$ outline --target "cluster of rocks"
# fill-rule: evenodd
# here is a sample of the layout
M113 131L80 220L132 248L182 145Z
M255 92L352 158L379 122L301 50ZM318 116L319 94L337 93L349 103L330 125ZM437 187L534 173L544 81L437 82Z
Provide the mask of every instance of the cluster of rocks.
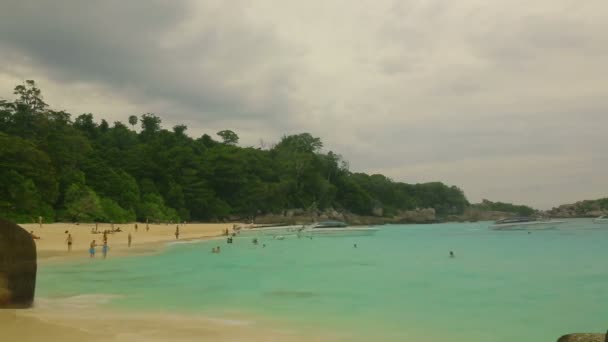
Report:
M505 218L515 215L512 213L500 211L482 210L484 209L470 207L465 209L464 213L461 215L451 215L447 217L447 221L466 222L489 221L494 221Z
M565 335L559 338L556 342L608 342L608 334L584 333L577 333L573 334Z
M566 218L589 217L598 217L604 215L608 215L608 208L602 206L602 205L597 199L596 201L590 200L584 200L586 201L581 201L571 204L565 204L547 211L546 214L549 216L559 218Z
M344 212L331 208L321 211L309 211L302 209L293 209L287 210L280 214L269 214L255 217L255 222L259 224L308 224L314 221L319 221L334 220L346 222L353 225L364 225L394 223L433 223L437 222L435 209L431 208L418 208L414 210L404 211L398 211L394 217L386 217L382 216L383 210L376 210L373 216L366 216L358 215L348 212Z

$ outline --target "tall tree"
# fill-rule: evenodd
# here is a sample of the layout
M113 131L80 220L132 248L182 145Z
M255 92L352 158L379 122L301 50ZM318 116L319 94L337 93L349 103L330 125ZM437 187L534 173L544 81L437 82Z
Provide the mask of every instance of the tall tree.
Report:
M130 115L128 119L129 124L132 126L133 130L135 129L135 125L138 123L138 119L137 116L133 115Z
M224 144L230 145L234 145L238 144L239 139L238 135L234 132L230 130L223 130L216 133L216 134L222 138Z
M41 112L47 108L48 106L43 100L42 94L40 89L36 85L35 80L26 80L24 84L16 86L14 89L14 94L18 95L18 99L14 102L19 106L24 106L34 112Z

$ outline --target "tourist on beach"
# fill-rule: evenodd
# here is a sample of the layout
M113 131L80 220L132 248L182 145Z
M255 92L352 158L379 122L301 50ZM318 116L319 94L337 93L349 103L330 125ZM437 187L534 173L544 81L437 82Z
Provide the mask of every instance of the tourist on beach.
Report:
M104 230L103 235L103 240L104 244L107 243L107 238L108 240L107 235L108 231L106 230Z
M71 234L68 234L67 240L66 238L68 252L70 252L72 248L73 240Z
M136 222L134 226L135 232L139 231L138 230L138 225Z
M130 232L128 235L128 247L131 247L132 241L132 236Z
M30 231L30 234L34 240L40 239L40 237L35 235L33 231Z
M92 243L91 241L89 251L90 255L90 258L94 258L95 256L95 249L97 245L96 244L96 240L92 240Z
M179 230L179 226L176 226L175 235L176 239L179 239L179 234L180 234Z
M146 231L149 231L150 227L149 229L149 225L150 224L146 223Z
M108 247L107 242L105 242L102 248L103 258L105 259L107 257L107 253L109 249L109 245Z

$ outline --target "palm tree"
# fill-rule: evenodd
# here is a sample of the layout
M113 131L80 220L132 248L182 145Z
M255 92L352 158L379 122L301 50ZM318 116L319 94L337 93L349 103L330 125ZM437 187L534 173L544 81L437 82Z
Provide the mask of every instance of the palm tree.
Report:
M138 120L137 116L133 115L131 115L128 120L129 124L131 124L132 125L134 130L135 130L135 125L137 124Z

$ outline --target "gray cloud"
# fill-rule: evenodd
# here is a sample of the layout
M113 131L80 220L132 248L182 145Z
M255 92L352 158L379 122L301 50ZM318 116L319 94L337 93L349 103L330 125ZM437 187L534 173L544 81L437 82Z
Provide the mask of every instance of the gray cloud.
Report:
M608 99L608 23L604 21L608 3L598 0L581 2L565 0L509 1L464 0L460 1L420 0L229 1L26 1L6 0L0 18L0 96L9 97L14 82L28 77L40 80L49 102L73 111L90 111L113 120L125 119L125 115L152 111L161 115L167 125L186 121L193 135L225 128L235 129L245 144L257 144L260 138L275 142L281 135L306 131L323 138L327 148L344 154L354 170L383 172L397 180L412 182L440 180L463 187L473 202L485 198L518 202L547 207L572 200L608 195L608 180L600 170L608 169L605 155Z
M179 106L203 118L225 114L246 119L268 114L275 115L285 111L290 72L288 65L277 63L277 68L266 70L271 58L284 56L289 51L276 40L272 31L261 30L248 22L239 10L220 5L200 8L194 3L183 1L157 1L135 2L111 1L75 1L66 0L53 2L15 1L7 3L8 10L0 22L1 42L4 47L18 51L57 82L86 82L99 84L117 92L125 92L132 101L144 102L150 99L166 100ZM176 35L181 29L180 25L187 25L189 37L181 41ZM198 20L212 19L212 24L197 24Z

